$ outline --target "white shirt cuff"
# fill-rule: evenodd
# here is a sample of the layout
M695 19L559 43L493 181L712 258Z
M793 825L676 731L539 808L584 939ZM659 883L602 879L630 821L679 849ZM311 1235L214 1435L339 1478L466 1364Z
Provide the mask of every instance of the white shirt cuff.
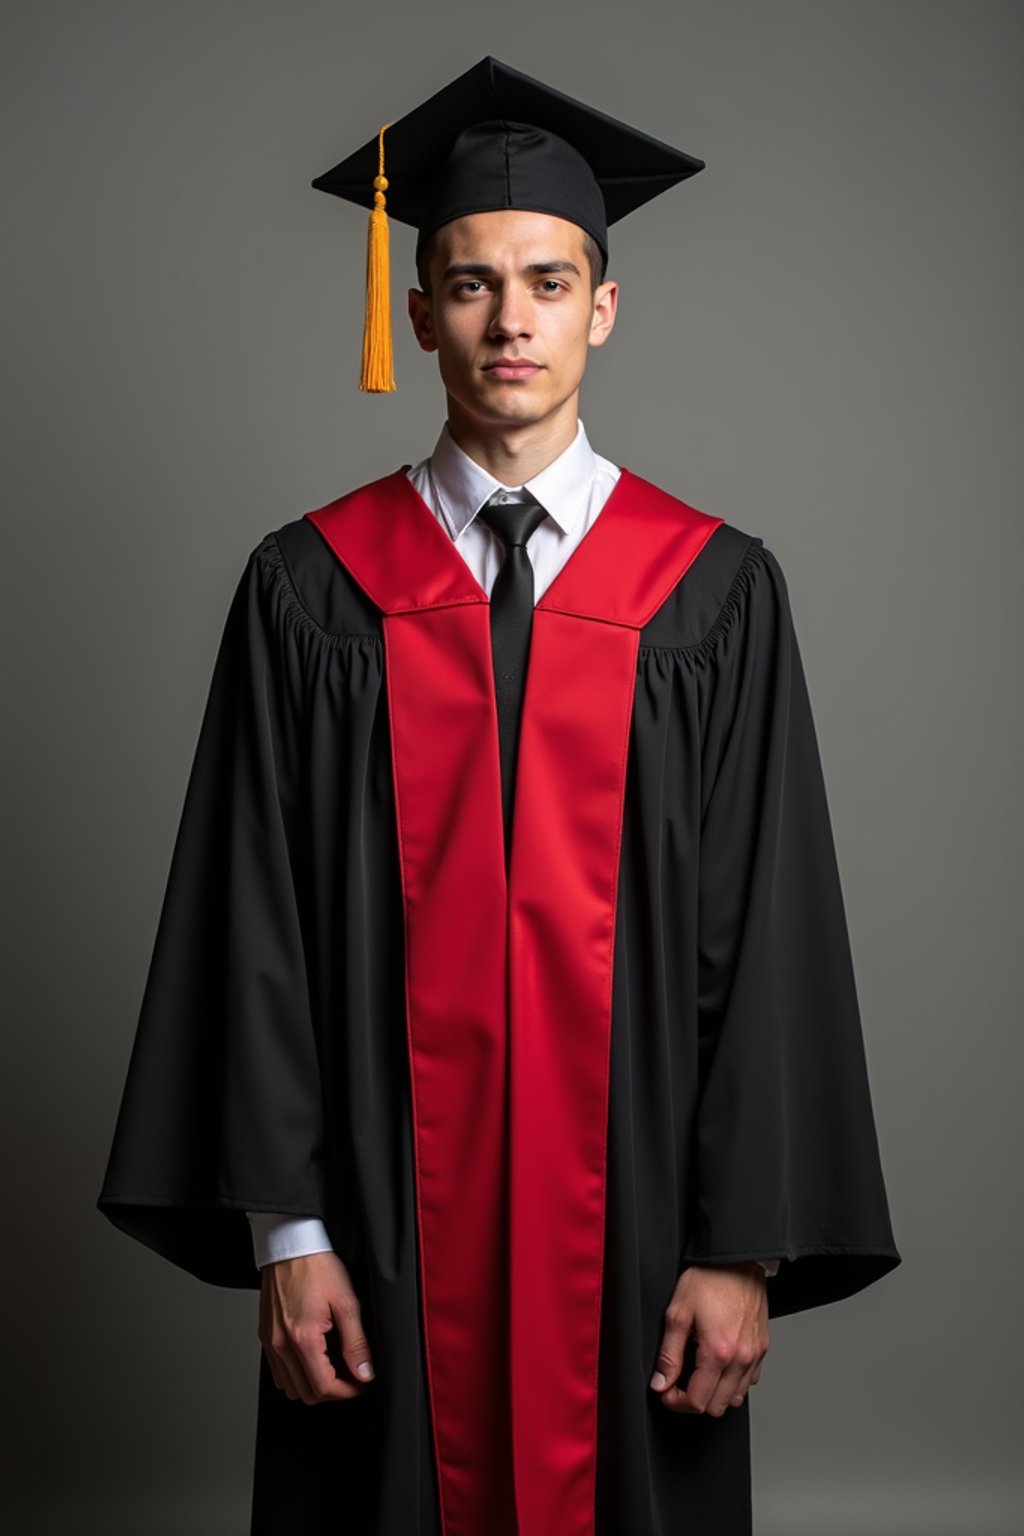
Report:
M319 1252L332 1251L332 1245L323 1222L318 1218L294 1218L282 1216L276 1213L246 1212L251 1227L254 1257L257 1268L262 1268L267 1264Z

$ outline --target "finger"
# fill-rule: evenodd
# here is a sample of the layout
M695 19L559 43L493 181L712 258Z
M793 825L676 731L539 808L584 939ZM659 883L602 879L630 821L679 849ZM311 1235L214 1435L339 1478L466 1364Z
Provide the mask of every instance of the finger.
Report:
M686 1390L676 1386L671 1386L659 1394L663 1406L671 1411L690 1414L698 1414L703 1411L692 1403Z
M281 1360L281 1369L284 1380L284 1391L289 1400L306 1402L312 1397L300 1365L290 1357Z
M693 1386L696 1376L696 1372L685 1389L677 1386L671 1387L661 1394L664 1405L676 1411L699 1414L706 1412L706 1404L714 1390L714 1383L698 1382L698 1390L701 1396L695 1396Z
M354 1292L348 1291L330 1300L330 1307L339 1338L339 1345L343 1364L351 1374L353 1383L364 1386L373 1379L374 1373L371 1348L362 1327L360 1304Z
M300 1355L293 1346L293 1341L288 1332L282 1326L273 1328L263 1343L274 1382L290 1400L301 1400L308 1403L316 1401L311 1385Z
M284 1340L276 1345L271 1342L273 1335L269 1330L264 1331L262 1315L258 1335L274 1386L290 1398L297 1396L291 1376L281 1357Z
M763 1363L771 1344L771 1339L769 1333L763 1332L758 1353L753 1368L750 1385L756 1385L760 1379Z
M262 1274L259 1302L259 1313L257 1333L275 1387L291 1399L297 1396L290 1374L279 1356L284 1343L283 1335L278 1339L273 1319L273 1305L269 1287L269 1269Z
M706 1412L712 1417L721 1417L733 1403L734 1399L738 1397L741 1404L740 1385L750 1368L749 1364L735 1360L724 1370L707 1405Z
M754 1383L754 1375L755 1365L753 1364L742 1373L735 1393L729 1406L737 1407L741 1406L751 1387Z
M683 1370L692 1323L692 1314L680 1308L670 1307L665 1313L665 1325L660 1346L656 1356L649 1384L650 1388L662 1395L673 1388Z
M274 1385L291 1400L300 1399L305 1384L301 1368L295 1369L290 1359L290 1349L287 1335L282 1329L270 1328L264 1333L261 1327L260 1338Z
M713 1391L720 1377L721 1369L713 1359L709 1359L707 1350L698 1344L688 1372L685 1364L679 1383L672 1385L661 1393L662 1404L673 1411L695 1414L703 1413L705 1402Z
M265 1349L268 1365L273 1382L277 1389L284 1392L287 1386L289 1391L291 1390L290 1383L282 1367L269 1350Z
M720 1382L725 1362L719 1358L705 1345L699 1345L696 1366L686 1385L685 1396L687 1402L695 1411L705 1412Z
M347 1382L337 1374L327 1352L326 1336L322 1328L315 1324L306 1324L296 1328L291 1337L293 1362L302 1378L304 1402L314 1403L330 1400L348 1399L358 1394L359 1388L357 1384Z

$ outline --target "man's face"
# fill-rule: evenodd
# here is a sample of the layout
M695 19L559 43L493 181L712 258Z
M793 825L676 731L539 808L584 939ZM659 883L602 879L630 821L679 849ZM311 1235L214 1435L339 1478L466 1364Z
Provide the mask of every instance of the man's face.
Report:
M436 236L430 266L431 294L409 291L409 311L418 340L425 351L438 351L440 373L449 397L479 425L496 431L543 422L576 396L585 369L589 347L603 344L614 322L618 285L606 281L592 294L581 228L560 217L520 210L497 210L464 216L441 227Z

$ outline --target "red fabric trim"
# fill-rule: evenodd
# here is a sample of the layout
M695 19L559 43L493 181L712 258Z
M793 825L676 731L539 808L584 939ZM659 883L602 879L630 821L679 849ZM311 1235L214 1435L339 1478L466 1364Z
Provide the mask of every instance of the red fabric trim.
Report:
M406 983L426 1363L445 1536L593 1536L612 972L619 855L639 632L723 520L698 512L625 469L600 515L535 608L519 753L511 862L506 886L497 724L486 595L402 469L308 515L358 584L382 610L398 838L405 917Z

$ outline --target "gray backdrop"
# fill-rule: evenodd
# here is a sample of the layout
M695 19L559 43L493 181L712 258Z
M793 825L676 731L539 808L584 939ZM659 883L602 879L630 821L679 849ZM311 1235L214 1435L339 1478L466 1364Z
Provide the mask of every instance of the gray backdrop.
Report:
M32 1536L229 1536L246 1531L258 1357L256 1294L206 1288L116 1232L94 1211L212 663L231 592L252 546L271 528L430 450L444 415L435 359L418 352L403 311L414 235L392 226L399 392L375 398L357 393L365 214L309 188L310 179L487 52L707 160L706 171L612 229L612 273L623 285L616 335L591 361L580 412L596 450L765 540L785 569L816 714L845 892L884 1167L904 1266L857 1298L775 1322L762 1380L751 1396L758 1536L989 1536L1024 1529L1021 1473L1019 1120L1021 963L1020 667L1022 5L1009 3L788 3L516 4L503 16L466 3L6 2L3 18L4 573L6 778L5 1169L5 1495Z

